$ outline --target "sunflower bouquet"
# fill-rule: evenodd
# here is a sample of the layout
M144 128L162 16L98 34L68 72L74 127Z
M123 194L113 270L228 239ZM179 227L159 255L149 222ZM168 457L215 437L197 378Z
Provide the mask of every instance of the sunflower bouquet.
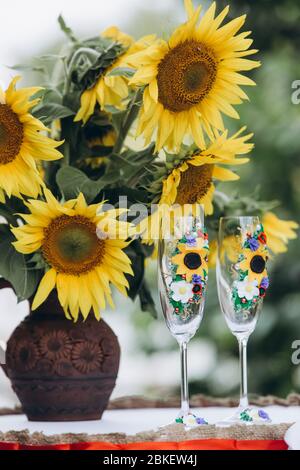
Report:
M19 77L14 77L6 91L0 91L0 213L2 220L0 227L0 275L13 286L19 299L32 299L32 309L38 308L54 289L68 319L86 318L92 310L97 319L108 304L113 307L112 286L131 298L140 297L142 310L156 311L145 278L145 259L153 255L156 237L149 236L149 225L156 230L164 216L162 206L203 204L211 241L210 267L214 264L217 220L223 215L254 212L262 216L269 246L274 253L285 251L288 240L296 237L297 224L292 221L281 221L271 210L274 204L259 201L257 197L228 196L217 189L218 182L236 181L239 177L234 168L249 161L248 155L253 148L252 135L243 127L231 135L224 125L224 116L239 120L236 106L248 99L243 87L256 85L245 73L260 66L259 61L247 58L257 53L247 32L241 32L246 16L226 21L229 6L217 14L215 2L202 15L201 6L194 7L191 0L184 0L188 20L174 31L166 41L152 34L136 40L114 27L110 27L96 37L83 40L79 39L60 16L59 24L67 39L61 54L41 57L32 64L32 70L42 71L45 76L43 87L18 88ZM136 205L146 207L141 220L133 224ZM153 204L159 206L156 211L150 210Z

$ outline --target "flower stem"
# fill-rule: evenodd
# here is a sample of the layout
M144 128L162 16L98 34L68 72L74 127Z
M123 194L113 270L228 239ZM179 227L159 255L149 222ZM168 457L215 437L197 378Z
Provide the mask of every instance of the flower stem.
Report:
M142 90L138 90L135 94L124 117L115 146L114 145L113 153L118 154L121 152L124 142L133 123L137 116L140 107L141 91Z

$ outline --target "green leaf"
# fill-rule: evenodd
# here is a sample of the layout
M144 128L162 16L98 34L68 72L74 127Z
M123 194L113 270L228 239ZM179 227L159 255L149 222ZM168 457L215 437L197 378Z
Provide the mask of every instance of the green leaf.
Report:
M139 292L140 302L141 306L141 310L144 312L149 312L155 320L158 316L154 301L153 300L150 290L147 285L146 281L144 280Z
M77 83L80 83L91 69L97 68L97 64L101 57L101 53L89 48L83 47L76 51L72 59L72 66L70 70L72 76L72 80Z
M3 277L5 279L12 284L19 301L21 301L30 298L34 293L37 287L41 275L39 271L29 269L26 263L25 256L17 252L11 242L15 240L10 232L6 238L2 239L0 243L0 251L1 255L0 260L0 273Z
M110 107L107 106L106 108L108 112L110 112L112 116L112 123L115 130L118 135L120 131L121 130L123 121L126 114L126 109L125 111L121 111L117 110L117 108Z
M73 32L71 28L67 26L64 19L62 15L59 15L58 20L59 25L61 29L66 35L70 40L71 42L75 43L79 42L78 41Z
M153 158L154 145L151 145L147 148L139 152L128 150L119 155L120 154L111 154L109 160L105 177L108 181L115 175L119 175L119 179L122 184L134 189L142 180L142 179L148 170L148 166L153 162Z
M97 196L106 184L105 180L102 178L97 181L94 181L88 178L86 174L77 168L66 166L59 169L56 176L56 180L60 190L63 196L66 200L76 198L81 191L86 198L87 202L92 202Z
M115 42L99 36L98 38L81 42L76 46L73 49L67 61L68 65L68 72L69 80L75 84L77 89L82 91L92 87L105 70L111 65L124 50L123 46Z
M80 106L80 102L81 92L77 91L69 92L69 93L63 97L63 101L62 104L66 107L74 111L74 114L76 114ZM75 124L76 123L72 122L73 126L75 126Z
M7 66L9 69L19 71L30 71L37 72L41 73L46 74L48 73L44 66L37 66L26 64L18 64L11 66Z
M147 204L148 200L146 192L142 190L134 189L122 186L118 187L109 188L103 188L102 192L104 199L108 199L112 205L118 205L119 197L127 196L129 206L134 203L140 203ZM133 215L129 211L128 215L129 217ZM144 248L148 245L143 245Z
M63 95L62 94L59 90L58 88L47 87L47 89L43 90L43 96L42 94L43 103L53 103L62 104Z
M63 60L67 57L66 56L55 54L45 54L37 57L35 57L35 60L42 61L54 61Z
M16 218L11 210L4 204L0 204L0 216L2 216L7 222L7 223L15 225L16 223Z
M47 103L42 103L35 107L34 112L34 116L41 120L46 126L50 125L54 120L63 118L75 115L75 112L69 108L61 104L55 103L49 103L45 102Z
M144 276L144 264L145 258L144 254L140 240L133 240L130 244L125 250L125 252L131 261L131 265L134 275L127 275L126 277L129 283L129 287L128 296L133 300L135 299L139 292L141 288L143 282Z
M41 252L40 251L36 251L29 259L30 267L31 265L34 269L39 270L45 271L47 268L47 264Z
M0 240L3 241L5 239L10 237L11 235L11 233L8 225L4 223L1 223L0 226Z

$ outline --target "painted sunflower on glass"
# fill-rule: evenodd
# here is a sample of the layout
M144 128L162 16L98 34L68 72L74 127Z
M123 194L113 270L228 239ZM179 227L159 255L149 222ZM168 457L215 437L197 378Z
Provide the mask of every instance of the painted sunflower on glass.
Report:
M63 204L59 203L54 197L50 191L46 189L45 194L46 201L31 200L26 204L31 213L22 215L26 225L11 229L17 240L14 244L16 250L24 254L40 252L47 268L46 272L39 286L32 305L33 310L43 303L53 289L57 289L58 297L67 317L77 321L80 310L85 319L92 308L96 318L100 319L100 311L106 308L106 300L113 308L113 303L111 295L111 283L123 294L127 295L128 282L124 274L133 274L130 260L123 250L127 247L130 242L126 241L132 231L131 224L117 220L117 216L121 214L124 210L100 212L103 204L87 205L84 197L81 193L76 200L71 200Z
M267 278L268 276L266 265L268 258L268 250L264 245L260 245L255 251L248 249L243 250L243 255L244 259L239 262L239 269L245 272L248 272L248 278L249 282L256 281L260 285L263 278Z
M25 88L16 91L16 84L20 77L15 77L11 82L7 90L4 93L0 88L0 201L4 203L4 192L10 197L12 195L19 197L23 195L31 197L37 197L40 193L43 182L37 167L41 160L49 161L63 158L63 155L56 148L63 142L58 142L44 135L42 131L48 130L43 124L29 113L30 109L36 105L40 100L30 98L35 94L42 89L37 87Z
M266 212L262 217L262 221L264 229L264 233L259 236L266 237L268 244L268 249L274 254L279 254L287 251L289 241L298 237L296 231L299 227L298 223L292 220L286 221L279 218L272 212ZM232 263L236 264L240 251L240 239L232 234L223 240L224 252ZM216 238L210 242L209 267L213 269L216 265L218 246Z
M224 131L222 113L238 120L239 116L233 106L241 103L248 98L239 85L256 85L251 79L240 73L260 66L260 62L247 59L246 57L258 51L250 48L252 41L247 32L237 34L245 22L245 15L235 19L222 26L221 25L228 13L228 5L217 17L215 1L199 21L201 6L194 9L191 0L184 0L188 16L188 21L176 29L168 41L157 41L145 50L130 57L129 62L137 71L129 84L145 87L142 106L139 117L138 135L143 134L148 144L156 132L156 151L163 147L178 150L185 135L189 134L201 149L205 144L204 133L208 134L212 139L212 127Z
M84 91L81 96L81 105L79 110L74 119L75 122L83 120L84 125L93 113L97 102L101 110L111 106L117 109L124 109L124 101L128 96L129 91L128 84L129 78L122 75L112 75L113 71L119 68L128 66L127 59L128 56L144 49L152 42L154 36L148 36L143 38L136 42L128 35L122 32L116 27L110 27L101 34L101 36L115 41L123 46L123 51L115 61L103 72L93 87Z
M172 257L172 264L177 265L176 272L177 275L185 275L187 281L190 282L195 274L202 277L200 278L205 279L208 272L208 249L205 245L205 240L201 238L197 238L195 246L190 246L186 244L179 244L178 247L179 253Z

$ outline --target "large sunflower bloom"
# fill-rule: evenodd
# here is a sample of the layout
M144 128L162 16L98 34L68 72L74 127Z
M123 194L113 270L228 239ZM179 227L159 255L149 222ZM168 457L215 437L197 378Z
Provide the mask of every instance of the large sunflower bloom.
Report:
M128 282L124 273L132 275L131 262L123 250L128 244L127 240L131 228L131 224L117 220L116 216L122 214L121 210L101 212L102 203L88 206L82 193L77 199L61 204L56 200L50 191L46 189L45 194L46 201L31 200L26 204L31 214L22 215L26 225L11 229L17 240L14 245L17 250L24 254L29 254L39 251L49 269L41 280L31 308L35 309L44 302L53 289L57 289L58 297L67 317L77 320L80 311L85 319L92 308L96 318L100 318L100 311L106 308L106 300L113 307L110 284L114 285L122 294L127 295Z
M222 113L238 120L239 116L233 106L248 98L239 85L256 85L253 81L240 73L258 67L261 63L244 58L258 51L249 48L253 41L248 38L249 32L236 34L244 24L246 15L239 17L222 26L221 25L228 12L228 6L215 18L216 3L212 4L198 23L201 7L194 9L191 0L184 0L188 16L188 21L175 30L168 41L158 40L148 48L130 57L129 62L137 71L129 84L144 86L143 103L140 113L137 135L143 134L148 144L157 130L156 143L157 152L164 146L171 149L178 149L185 135L189 134L201 149L204 145L204 131L211 137L213 128L224 131Z
M297 230L299 226L295 221L287 221L279 219L273 212L268 212L263 215L262 221L267 238L268 246L273 253L276 254L282 253L287 251L287 247L289 240L298 238L295 230Z
M39 102L39 99L30 100L30 97L41 89L36 87L17 90L15 86L20 77L15 77L11 82L7 90L4 93L0 88L0 201L4 202L4 191L10 198L11 194L20 198L22 194L31 197L36 197L39 195L41 186L43 183L37 168L37 164L42 160L48 161L60 159L64 156L56 149L61 143L53 140L42 133L41 131L47 131L44 125L30 114L29 110Z
M93 87L83 92L81 96L81 105L79 110L73 121L81 121L85 124L93 113L97 102L101 110L105 110L109 105L118 109L123 109L124 105L124 101L128 96L128 78L121 75L110 75L112 71L118 68L127 66L127 57L130 55L142 50L149 45L148 41L152 40L152 36L145 37L135 43L131 37L123 33L117 27L110 27L101 34L102 36L113 40L123 45L127 50L117 58L115 62L105 70Z
M180 165L172 170L168 176L163 182L162 193L160 203L171 205L176 204L182 205L189 204L191 205L200 204L204 206L205 215L211 215L213 212L213 206L212 202L215 189L214 181L233 181L240 178L237 174L223 166L230 166L247 163L249 158L236 158L236 155L240 155L249 153L254 145L247 142L254 134L239 136L246 128L242 128L239 132L229 138L227 131L216 137L214 142L206 149L201 151L197 151L192 157L186 160Z

